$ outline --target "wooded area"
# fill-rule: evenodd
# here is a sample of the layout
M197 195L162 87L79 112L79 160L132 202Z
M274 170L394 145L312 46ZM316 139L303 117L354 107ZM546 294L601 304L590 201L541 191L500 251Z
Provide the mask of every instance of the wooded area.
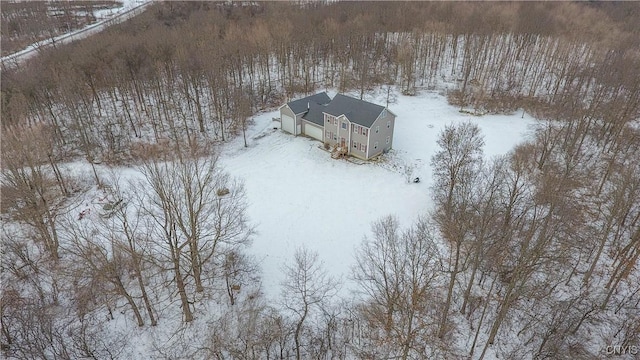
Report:
M640 125L640 5L633 3L429 3L417 2L259 3L168 2L151 5L143 14L86 39L47 50L25 63L2 68L2 350L4 356L20 358L118 358L126 337L102 336L106 312L113 321L121 311L142 329L153 327L173 312L183 326L155 356L230 359L348 359L485 358L490 350L501 358L598 358L589 342L640 347ZM217 163L217 147L246 130L252 114L326 87L366 92L393 85L408 96L424 89L444 89L451 104L476 114L526 111L540 120L532 138L504 157L488 160L483 157L484 140L478 127L470 123L446 128L439 136L437 154L432 158L434 211L412 225L390 216L372 224L372 235L359 246L352 275L360 290L353 300L336 298L339 282L327 274L316 254L302 247L287 268L282 305L271 305L260 292L257 265L243 251L255 233L245 214L247 200L242 183L230 177ZM59 171L59 163L79 159L111 166L130 165L145 174L138 182L116 177L84 179ZM96 186L109 202L99 222L79 225L70 207ZM189 338L186 325L205 312L219 312L214 331Z
M32 44L37 44L42 41L86 26L96 21L95 11L119 7L120 3L113 1L66 1L3 2L0 10L2 22L0 26L2 56L14 53Z

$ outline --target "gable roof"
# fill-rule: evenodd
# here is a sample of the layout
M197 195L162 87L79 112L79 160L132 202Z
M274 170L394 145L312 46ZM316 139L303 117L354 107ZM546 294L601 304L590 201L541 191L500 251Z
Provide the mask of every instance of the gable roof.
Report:
M307 110L311 108L311 104L318 105L323 105L327 104L331 102L331 98L324 92L321 93L315 94L310 96L287 103L289 107L296 115L307 112Z
M320 104L312 103L310 102L308 112L301 117L306 120L322 126L324 121L324 116L323 111L325 110L325 106Z
M344 95L338 94L321 110L333 116L339 116L344 114L351 122L370 128L385 107Z

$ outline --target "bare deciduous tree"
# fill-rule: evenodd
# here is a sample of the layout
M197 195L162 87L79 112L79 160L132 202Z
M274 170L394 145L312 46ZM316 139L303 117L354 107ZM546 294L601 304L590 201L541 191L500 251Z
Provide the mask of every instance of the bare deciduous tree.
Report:
M368 328L367 338L379 340L375 342L369 342L363 351L375 357L398 358L403 359L433 356L438 346L436 336L439 308L438 304L442 301L438 293L438 287L441 262L440 255L430 227L426 220L422 219L410 228L402 232L396 219L388 216L372 224L373 239L364 241L357 253L353 276L360 288L362 299L360 312Z
M44 246L54 259L58 259L59 238L56 224L58 216L63 207L67 181L64 180L56 164L52 162L46 151L48 134L45 127L6 129L2 135L2 154L3 166L2 179L3 193L8 195L14 200L12 204L2 206L12 206L12 210L14 219L23 222L31 227L36 232L36 237Z
M252 230L249 225L245 213L244 186L239 182L232 179L217 166L217 158L198 148L182 149L175 147L175 156L149 157L143 164L141 169L146 181L138 186L144 195L143 189L151 189L150 195L138 199L152 223L152 230L157 239L162 239L161 245L175 275L174 279L181 301L186 323L193 319L190 307L188 279L193 279L195 293L201 293L205 290L204 274L215 274L216 270L214 265L216 258L248 244Z
M434 154L431 162L433 169L434 178L433 195L435 203L435 211L434 218L442 235L451 245L449 268L450 275L447 296L440 323L439 336L442 340L446 332L448 325L448 317L457 277L462 267L464 244L469 242L471 223L472 190L476 183L481 168L484 141L478 126L471 123L464 123L457 126L452 125L444 128L437 141L440 150Z
M287 264L284 269L285 273L285 279L282 284L282 303L285 309L293 314L295 323L294 338L296 359L299 360L306 357L303 353L303 332L306 321L331 300L336 294L339 288L339 282L334 278L328 275L316 253L303 247L296 250L293 264Z

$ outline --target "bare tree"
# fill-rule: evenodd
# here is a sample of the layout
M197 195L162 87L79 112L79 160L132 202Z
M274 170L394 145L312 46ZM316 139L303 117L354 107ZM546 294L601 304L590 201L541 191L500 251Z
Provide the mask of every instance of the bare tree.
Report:
M218 256L223 256L226 252L248 244L252 230L249 226L245 213L246 206L243 186L240 182L233 180L217 166L217 158L202 149L192 148L188 151L176 147L174 155L165 154L162 158L149 157L143 164L141 169L146 181L138 185L140 190L151 188L150 194L137 199L153 224L153 230L162 241L162 246L175 274L174 278L181 301L186 321L192 321L187 280L193 278L195 293L201 293L205 290L203 274L215 274L215 261Z
M296 250L293 264L287 264L284 268L285 278L282 284L282 303L285 309L293 314L295 323L294 338L296 359L299 360L303 358L302 346L303 348L302 337L305 323L317 311L322 309L336 294L339 288L339 282L334 278L328 275L324 269L322 263L318 258L318 254L303 247Z
M447 126L440 135L437 142L441 149L433 157L431 163L433 168L434 180L433 195L435 202L435 211L434 218L442 235L451 245L451 252L449 268L450 275L447 296L440 323L439 336L442 339L446 333L448 317L457 277L462 267L464 244L469 242L472 204L472 190L477 180L482 162L482 149L484 142L478 126L470 123L464 123L457 126Z
M421 219L412 227L402 232L396 219L392 217L386 217L372 224L373 239L364 241L356 255L356 265L353 270L353 276L359 285L362 304L358 307L367 327L367 338L378 340L374 342L367 342L363 352L375 357L396 358L404 359L422 357L431 357L439 351L435 335L437 330L438 305L442 301L438 293L441 272L440 255L430 226L425 219Z
M131 291L130 280L127 275L132 267L130 260L117 246L118 239L111 237L109 229L93 228L82 223L76 223L72 220L66 224L67 233L69 238L65 247L68 253L73 256L74 260L65 271L78 283L86 282L91 283L94 290L98 288L102 291L90 291L82 295L79 291L76 298L89 297L108 296L123 297L133 312L138 326L142 327L144 323L143 317ZM90 298L81 300L87 304L95 301Z
M2 176L3 194L10 194L15 201L11 204L3 204L3 206L12 207L14 219L25 223L35 231L37 239L41 242L54 259L58 259L59 238L56 224L58 217L64 206L64 198L68 181L64 180L56 165L49 166L51 160L47 153L46 137L48 136L44 128L40 127L8 130L7 128L2 135L2 147L3 169Z

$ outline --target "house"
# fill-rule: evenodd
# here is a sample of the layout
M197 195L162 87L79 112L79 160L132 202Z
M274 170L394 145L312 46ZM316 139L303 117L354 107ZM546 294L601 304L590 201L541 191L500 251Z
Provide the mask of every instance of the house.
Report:
M280 107L281 121L281 129L294 135L304 135L318 140L333 147L338 147L346 154L362 159L367 160L391 149L393 144L393 135L396 116L385 107L344 95L338 94L332 99L324 92L323 92L300 99L292 101Z

